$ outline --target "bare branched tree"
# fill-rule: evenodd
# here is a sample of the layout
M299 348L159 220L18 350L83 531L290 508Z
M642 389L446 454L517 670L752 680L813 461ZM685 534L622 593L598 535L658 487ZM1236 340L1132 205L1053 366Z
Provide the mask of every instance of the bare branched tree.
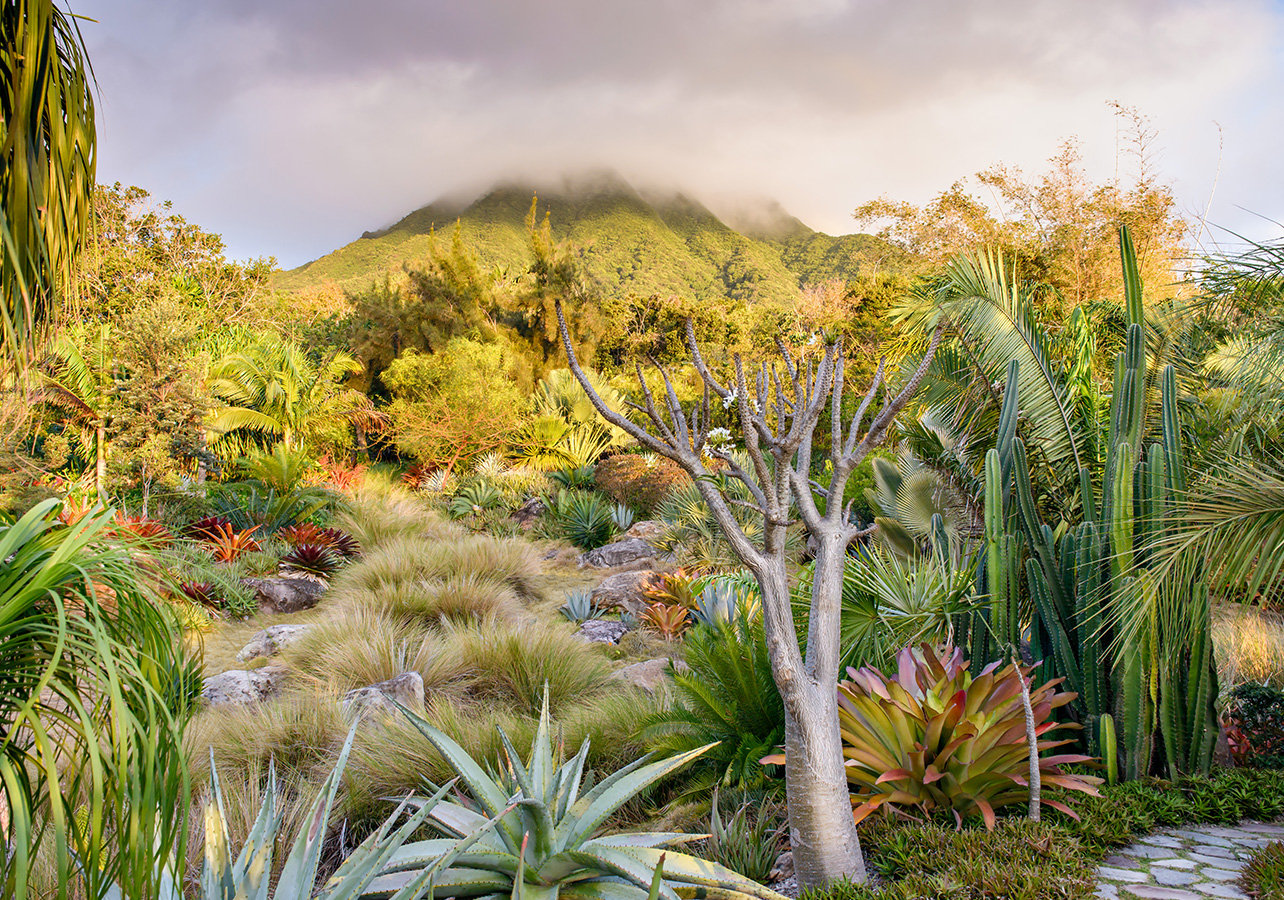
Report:
M600 415L649 449L678 463L691 477L737 556L754 575L761 589L766 639L774 677L786 708L786 782L795 868L802 887L821 886L843 878L862 882L866 875L851 811L837 715L840 608L843 569L849 544L874 530L853 525L842 499L849 476L866 455L883 441L890 426L917 389L941 340L943 326L938 326L919 367L896 393L887 387L882 361L852 417L843 416L844 362L840 341L829 341L818 361L794 354L778 339L779 360L748 368L737 354L734 358L734 384L724 386L705 364L690 320L685 329L690 356L703 384L703 396L685 410L677 398L669 371L651 359L663 381L663 396L656 398L637 363L636 372L644 404L631 404L632 418L609 408L593 387L575 355L559 302L559 328L571 369ZM799 645L792 609L786 555L786 530L801 518L816 556L805 653ZM713 402L733 407L750 468L746 471L719 440L710 441ZM810 478L813 435L826 412L830 417L832 479L825 487ZM752 540L736 521L734 506L748 506L762 516L762 536ZM742 482L754 499L752 503L736 498L727 488L730 478ZM719 472L710 472L703 460L706 455L722 462ZM883 399L877 413L866 419L881 393ZM826 498L822 514L816 497Z

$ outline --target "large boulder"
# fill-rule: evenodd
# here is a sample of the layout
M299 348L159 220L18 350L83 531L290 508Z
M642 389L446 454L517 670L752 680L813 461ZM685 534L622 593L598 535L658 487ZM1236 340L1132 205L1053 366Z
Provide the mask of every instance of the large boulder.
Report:
M423 714L425 703L425 690L422 676L417 672L409 671L383 682L348 691L341 702L346 712L357 714L367 713L380 714L394 714L399 712L393 701L411 710Z
M278 691L288 671L284 666L267 666L259 669L227 671L205 679L202 696L206 703L211 706L235 704L252 704L269 698Z
M657 559L659 552L654 545L640 538L630 537L610 543L582 554L579 558L580 567L609 568L649 566Z
M592 592L591 599L600 609L619 609L634 615L640 615L645 608L647 601L643 591L654 582L656 572L649 570L618 572L605 578Z
M657 658L643 661L626 666L614 673L615 678L653 694L665 684L669 678L671 664L669 658Z
M243 662L260 657L273 657L287 646L304 636L312 626L305 624L276 624L257 632L238 654L237 659Z
M596 619L582 622L576 636L588 643L595 643L618 644L623 635L629 631L630 627L625 623L618 620Z
M643 520L633 524L625 534L625 538L635 538L654 543L663 535L666 527L663 522L656 520Z
M261 610L272 613L291 613L311 608L317 605L326 589L324 583L309 578L295 577L272 577L268 578L243 578L241 584L255 592L255 598Z

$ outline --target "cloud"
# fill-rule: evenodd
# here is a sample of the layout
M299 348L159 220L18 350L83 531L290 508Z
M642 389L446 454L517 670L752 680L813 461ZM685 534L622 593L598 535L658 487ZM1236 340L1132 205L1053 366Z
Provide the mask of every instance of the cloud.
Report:
M1079 135L1091 170L1104 179L1116 171L1116 122L1105 101L1118 100L1146 112L1160 131L1162 173L1173 179L1186 208L1202 211L1217 170L1218 120L1227 141L1212 221L1253 228L1239 206L1284 219L1284 190L1274 177L1284 120L1273 95L1282 75L1280 10L1264 2L941 0L908 4L884 0L578 0L442 2L438 0L209 0L198 5L97 0L76 7L100 22L85 29L104 97L100 175L143 185L204 226L223 232L236 256L272 254L298 265L453 189L484 186L509 174L544 176L584 167L609 166L644 184L675 185L709 200L754 194L774 198L809 224L830 231L851 231L850 210L881 193L921 201L970 173L1002 160L1036 171L1064 137Z

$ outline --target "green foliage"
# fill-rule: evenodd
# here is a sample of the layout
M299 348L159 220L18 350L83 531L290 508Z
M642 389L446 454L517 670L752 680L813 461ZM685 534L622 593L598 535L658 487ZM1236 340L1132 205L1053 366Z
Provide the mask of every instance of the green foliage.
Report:
M766 883L782 850L786 826L764 809L762 799L741 794L741 802L734 807L729 817L723 816L719 793L716 789L712 797L710 820L710 835L704 851L705 857L754 881Z
M22 0L4 6L0 14L0 70L5 73L0 99L0 262L0 369L20 368L34 356L41 334L54 315L57 293L72 284L78 251L90 224L90 210L96 167L96 138L92 72L75 18L48 0Z
M1284 768L1284 691L1270 686L1250 683L1235 686L1229 693L1228 703L1224 715L1225 726L1231 752L1237 764L1271 768Z
M541 525L551 536L564 539L583 550L591 550L609 543L616 536L616 528L613 505L600 493L581 490L560 490L546 500L546 511Z
M905 825L882 819L866 821L862 829L862 843L869 853L871 868L885 879L880 886L841 885L803 895L811 900L926 900L1001 897L1013 900L1069 900L1089 895L1095 883L1095 869L1105 855L1155 828L1204 823L1234 825L1245 819L1273 821L1284 813L1284 773L1258 770L1214 770L1211 776L1188 778L1175 783L1146 778L1103 789L1100 796L1084 798L1079 805L1082 820L1033 823L1024 819L1002 819L993 831L937 823Z
M57 522L58 503L46 500L12 524L0 524L0 620L6 623L0 641L0 715L7 737L0 746L0 801L7 811L9 851L0 865L0 887L6 896L26 896L35 853L51 847L61 889L81 883L95 897L113 880L125 885L131 896L153 896L171 854L182 855L189 784L183 748L184 727L192 711L191 690L200 681L197 667L186 658L179 629L125 548L106 539L113 512L96 510L67 528ZM86 683L97 686L92 699L83 693ZM57 778L47 766L58 760Z
M1272 841L1259 850L1255 851L1242 872L1238 882L1240 887L1248 896L1261 900L1284 900L1284 842Z
M996 809L1028 801L1029 749L1021 684L1034 670L992 663L974 678L960 649L947 646L940 659L927 643L918 648L906 647L897 658L898 675L890 679L872 667L850 672L850 679L839 683L839 721L857 821L885 806L930 816L937 810L948 810L961 817L981 814L988 829L995 827ZM1100 779L1062 772L1061 766L1090 760L1084 755L1062 754L1039 758L1042 783L1093 794ZM1074 696L1057 691L1055 681L1029 691L1036 731L1041 737L1061 726L1050 720L1053 710L1070 702ZM1039 752L1068 744L1070 740L1039 740ZM1042 803L1069 812L1064 803L1043 796Z
M659 897L676 900L677 890L699 885L717 890L732 898L754 897L777 900L778 894L721 866L667 848L690 841L697 836L671 833L628 833L606 837L597 834L609 817L636 795L700 755L701 749L652 763L643 758L586 788L582 780L590 745L586 742L573 758L561 763L554 745L546 702L527 758L523 760L503 733L504 755L497 775L491 775L446 733L407 711L411 723L431 742L455 770L471 802L462 803L436 799L427 815L447 837L408 844L393 853L384 868L386 889L398 889L425 866L440 862L464 837L476 835L477 852L460 854L457 867L445 867L435 881L434 896L470 896L480 887L505 895L521 896L538 889L598 896L603 882L613 883L612 896L642 898L655 896L654 881L659 883ZM433 804L411 800L412 807Z
M410 349L391 362L382 377L395 399L390 407L396 444L400 450L415 457L425 466L452 470L454 466L505 446L521 423L516 411L522 408L524 399L511 377L512 359L504 346L456 336L439 351L423 354Z
M664 532L656 542L662 549L677 554L695 570L721 570L738 568L740 564L694 482L686 480L675 484L655 510L655 517L666 525ZM754 510L736 504L731 509L741 528L751 540L757 540L762 530L762 516ZM731 499L752 505L754 499L750 489L737 479L727 479L726 487ZM789 554L796 555L799 549L798 536L792 533L789 537ZM753 471L746 457L740 461L745 471Z
M292 450L283 442L275 445L270 452L254 449L237 461L238 467L246 479L257 482L281 495L291 494L300 487L309 471L314 468L316 462L301 450Z
M463 486L447 505L447 511L452 518L457 519L467 515L497 508L503 504L503 497L498 488L485 478L479 478Z
M685 656L689 671L673 671L673 705L652 717L642 731L643 737L657 753L685 753L697 747L718 742L692 765L691 790L703 789L714 783L736 788L755 788L770 784L778 768L761 765L760 760L784 741L784 707L772 674L761 618L742 611L732 622L716 627L697 625L688 631L685 641Z

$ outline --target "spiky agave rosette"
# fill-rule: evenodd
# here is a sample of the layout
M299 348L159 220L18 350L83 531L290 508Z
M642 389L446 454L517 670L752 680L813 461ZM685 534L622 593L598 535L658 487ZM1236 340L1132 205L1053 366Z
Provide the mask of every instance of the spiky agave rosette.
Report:
M559 764L560 750L553 749L547 695L528 759L524 762L501 730L505 753L499 776L488 774L457 742L411 712L402 710L455 770L475 806L441 799L432 807L428 818L447 836L405 845L392 855L379 878L370 885L368 896L391 897L421 870L455 848L461 836L475 834L490 819L495 824L435 877L434 896L590 900L645 900L649 895L669 900L697 896L727 900L784 900L779 894L720 865L669 849L709 835L678 833L597 834L609 817L639 792L709 750L708 746L655 762L643 756L582 793L589 745L587 739L574 757Z

